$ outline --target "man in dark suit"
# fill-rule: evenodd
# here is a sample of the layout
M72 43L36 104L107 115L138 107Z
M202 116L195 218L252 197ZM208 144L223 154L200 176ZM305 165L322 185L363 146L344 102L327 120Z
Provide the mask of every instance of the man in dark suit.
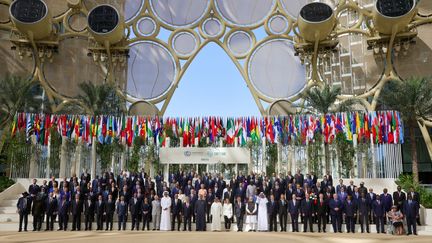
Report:
M121 229L125 230L126 226L128 210L128 205L125 201L125 197L122 195L117 203L117 205L116 212L118 216L118 230L120 231Z
M398 186L397 189L398 190L393 193L393 204L397 206L399 210L403 209L403 203L406 199L406 195L402 190L401 186Z
M185 230L191 231L192 218L193 210L192 206L191 206L189 197L186 197L185 202L183 206L183 213L182 211L183 217L183 231L187 231Z
M412 195L413 194L408 194L407 198L407 202L404 203L403 210L404 215L406 219L408 232L407 235L411 235L412 234L417 235L417 228L416 219L419 213L419 205L417 201L413 200Z
M103 219L105 208L105 204L103 200L103 196L102 195L98 195L98 199L95 204L95 213L97 224L97 230L103 230Z
M307 194L306 193L305 199L302 200L300 208L300 211L302 215L303 219L303 224L304 224L303 228L303 232L307 232L307 229L309 223L310 232L313 232L313 226L312 219L314 216L314 209L313 202L309 199L309 195Z
M384 204L382 203L379 195L377 195L376 200L372 202L372 211L375 219L376 229L377 233L385 233L384 230L384 219L386 216L386 212L384 206Z
M415 191L414 187L410 187L410 190L408 194L410 194L413 201L416 201L419 206L420 204L420 195L419 193ZM418 225L422 225L420 223L420 217L418 213L416 221Z
M22 193L22 197L19 198L16 206L19 214L19 232L21 232L23 228L24 228L24 231L27 231L28 217L29 212L30 214L31 208L31 200L29 199L29 195L27 192L23 192L25 193ZM24 226L25 227L22 227L23 223L24 221Z
M297 198L295 194L294 195L293 193L292 198L289 202L288 207L288 211L291 217L292 228L292 232L299 232L298 227L298 221L300 204L297 200Z
M299 169L296 174L294 176L295 179L297 184L301 184L299 185L303 186L304 180L304 176Z
M243 230L243 221L246 209L246 204L242 202L242 200L241 196L237 196L236 201L234 205L234 214L236 218L238 232L242 232Z
M86 197L83 204L84 204L85 225L85 230L92 230L92 225L94 218L94 214L95 204L92 197L91 198L90 192Z
M275 202L275 197L274 195L270 195L270 201L267 202L267 210L269 225L269 230L270 232L273 231L277 232L277 221L278 205L276 201Z
M171 214L171 230L174 231L175 229L175 221L177 221L177 230L180 231L181 223L182 204L181 200L178 199L178 194L175 194L174 197L173 201L172 199Z
M32 205L33 225L33 231L40 231L42 224L45 208L45 204L44 206L45 200L45 194L42 192L38 192L32 199Z
M288 206L288 202L285 198L285 194L281 194L281 197L278 203L278 211L280 226L282 232L286 232L287 231L286 226L287 228L287 220Z
M347 199L344 203L343 212L345 218L347 233L355 233L355 219L357 212L357 207L356 202L352 200L352 196L348 194Z
M60 203L58 212L59 218L59 230L62 230L67 231L67 227L69 218L69 210L70 202L67 200L66 199L64 195L62 198L61 196Z
M55 219L57 215L58 203L57 199L53 197L53 193L51 192L46 200L45 204L46 218L46 227L45 231L49 231L47 230L53 231L53 227Z
M321 228L325 234L326 231L327 217L328 217L327 212L328 214L328 200L325 200L324 195L325 194L321 193L319 194L319 198L315 207L316 216L318 220L318 232L321 232Z
M377 199L376 198L377 195L373 192L373 188L369 188L369 191L366 197L369 202L373 202ZM375 218L374 218L372 210L371 209L369 216L369 222L374 223L375 223ZM360 199L361 198L357 199L360 200Z
M332 225L333 227L334 233L340 232L341 234L342 230L341 229L342 221L343 203L338 199L338 195L337 194L333 194L333 199L330 200L329 203L330 212Z
M370 202L364 193L361 194L361 198L358 202L358 211L360 224L361 228L361 232L364 233L364 228L366 228L367 233L370 233L369 228L369 220L370 206Z
M132 221L131 231L132 230L134 230L136 226L136 230L139 230L139 216L141 209L141 202L137 195L136 191L133 196L134 197L130 199L129 206L129 210L131 215Z
M40 188L37 184L36 185L37 181L36 179L33 179L31 185L29 185L28 192L32 198L36 196L40 190Z
M113 195L111 194L108 195L108 199L105 203L104 212L106 224L105 230L108 231L108 230L112 231L113 223L113 217L115 210L115 203L113 199Z
M81 214L83 210L83 205L79 195L75 195L75 199L71 201L71 209L73 221L72 226L72 231L78 230L79 232L81 228Z

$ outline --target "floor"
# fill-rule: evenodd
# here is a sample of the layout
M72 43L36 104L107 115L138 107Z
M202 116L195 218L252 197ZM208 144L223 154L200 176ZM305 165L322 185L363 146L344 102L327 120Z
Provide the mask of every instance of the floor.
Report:
M383 242L390 240L394 243L403 243L408 241L411 243L428 243L432 242L432 236L397 236L378 234L351 234L343 233L339 234L329 233L324 234L320 233L288 233L248 232L239 233L235 232L129 232L131 231L119 232L115 231L109 232L59 232L1 232L0 237L0 242L4 243L9 242L42 242L46 243L53 242L60 242L64 243L73 242L98 242L109 243L113 242L117 243L145 241L154 239L156 243L170 242L183 243L200 242L211 243L215 242L220 243L238 242L255 243L271 242L274 243L282 242L309 243L319 241L319 243L344 243L349 241L349 243L368 243Z

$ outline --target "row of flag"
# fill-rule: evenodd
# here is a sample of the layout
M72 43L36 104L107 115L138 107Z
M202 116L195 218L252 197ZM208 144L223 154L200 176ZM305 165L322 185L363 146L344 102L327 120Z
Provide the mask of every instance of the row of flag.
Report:
M323 135L324 143L331 144L339 133L343 133L348 141L352 141L356 139L358 143L365 143L372 142L378 144L389 143L400 144L404 142L403 124L399 112L393 111L379 111L377 112L349 112L320 115L294 115L274 117L249 117L229 118L215 117L173 118L134 116L119 116L60 115L23 113L17 113L12 124L12 137L19 131L25 131L27 138L34 134L38 143L47 145L53 127L62 136L91 145L94 141L104 144L118 142L131 146L135 137L139 137L147 141L152 141L159 146L165 146L167 136L173 139L178 138L181 142L180 146L194 146L196 142L204 140L214 144L222 139L229 145L234 145L237 140L238 146L245 146L247 142L260 143L265 139L268 143L280 143L286 145L292 142L299 142L303 144L313 143L316 134Z

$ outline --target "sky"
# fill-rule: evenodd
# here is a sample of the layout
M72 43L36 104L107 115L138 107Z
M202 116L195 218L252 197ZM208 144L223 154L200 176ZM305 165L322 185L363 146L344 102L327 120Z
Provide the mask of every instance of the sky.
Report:
M246 116L259 116L261 115L252 95L247 86L245 81L236 67L224 50L216 44L211 42L202 49L197 55L183 76L165 112L165 116L180 116L184 117L205 116L211 115L214 116L233 117ZM254 31L258 41L266 35L262 28ZM158 35L161 40L165 39L169 33L162 32Z

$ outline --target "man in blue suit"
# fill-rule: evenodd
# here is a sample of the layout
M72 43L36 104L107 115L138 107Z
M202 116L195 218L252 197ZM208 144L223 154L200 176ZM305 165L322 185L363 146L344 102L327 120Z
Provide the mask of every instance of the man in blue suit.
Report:
M356 202L352 200L352 196L350 195L348 195L347 199L344 203L344 210L343 210L345 218L347 233L351 233L349 232L355 233L355 220L357 212L357 207Z
M379 195L377 195L375 201L373 201L372 206L372 210L375 220L376 227L377 233L384 233L384 219L386 215L386 211L385 210L384 205L381 201L381 199Z
M333 200L332 198L329 202L329 206L330 210L331 220L334 232L335 233L339 232L342 233L341 227L342 223L342 216L343 206L342 202L338 199L338 195L337 194L333 194Z
M299 232L298 227L298 221L300 204L297 200L295 194L292 195L292 201L291 199L288 205L288 211L291 217L292 225L292 232Z
M122 195L117 203L117 207L116 211L118 216L118 230L120 231L121 229L125 230L126 226L127 217L128 213L128 203L125 202L125 197Z
M369 197L366 197L365 193L361 193L361 198L358 202L358 211L360 224L361 228L361 232L364 233L364 228L366 228L367 233L370 233L369 228L369 222L370 202L368 198Z
M31 200L29 199L29 195L27 192L23 192L25 193L22 193L22 197L19 198L16 207L17 205L17 210L19 214L19 232L21 232L23 227L22 228L23 221L24 223L24 231L27 231L28 217L29 212L30 214L31 208Z
M417 216L419 213L419 205L417 201L413 200L411 194L408 194L407 199L407 203L406 201L403 205L405 218L406 218L408 231L407 235L411 235L412 234L417 235L417 231L416 226L417 226L416 221Z

